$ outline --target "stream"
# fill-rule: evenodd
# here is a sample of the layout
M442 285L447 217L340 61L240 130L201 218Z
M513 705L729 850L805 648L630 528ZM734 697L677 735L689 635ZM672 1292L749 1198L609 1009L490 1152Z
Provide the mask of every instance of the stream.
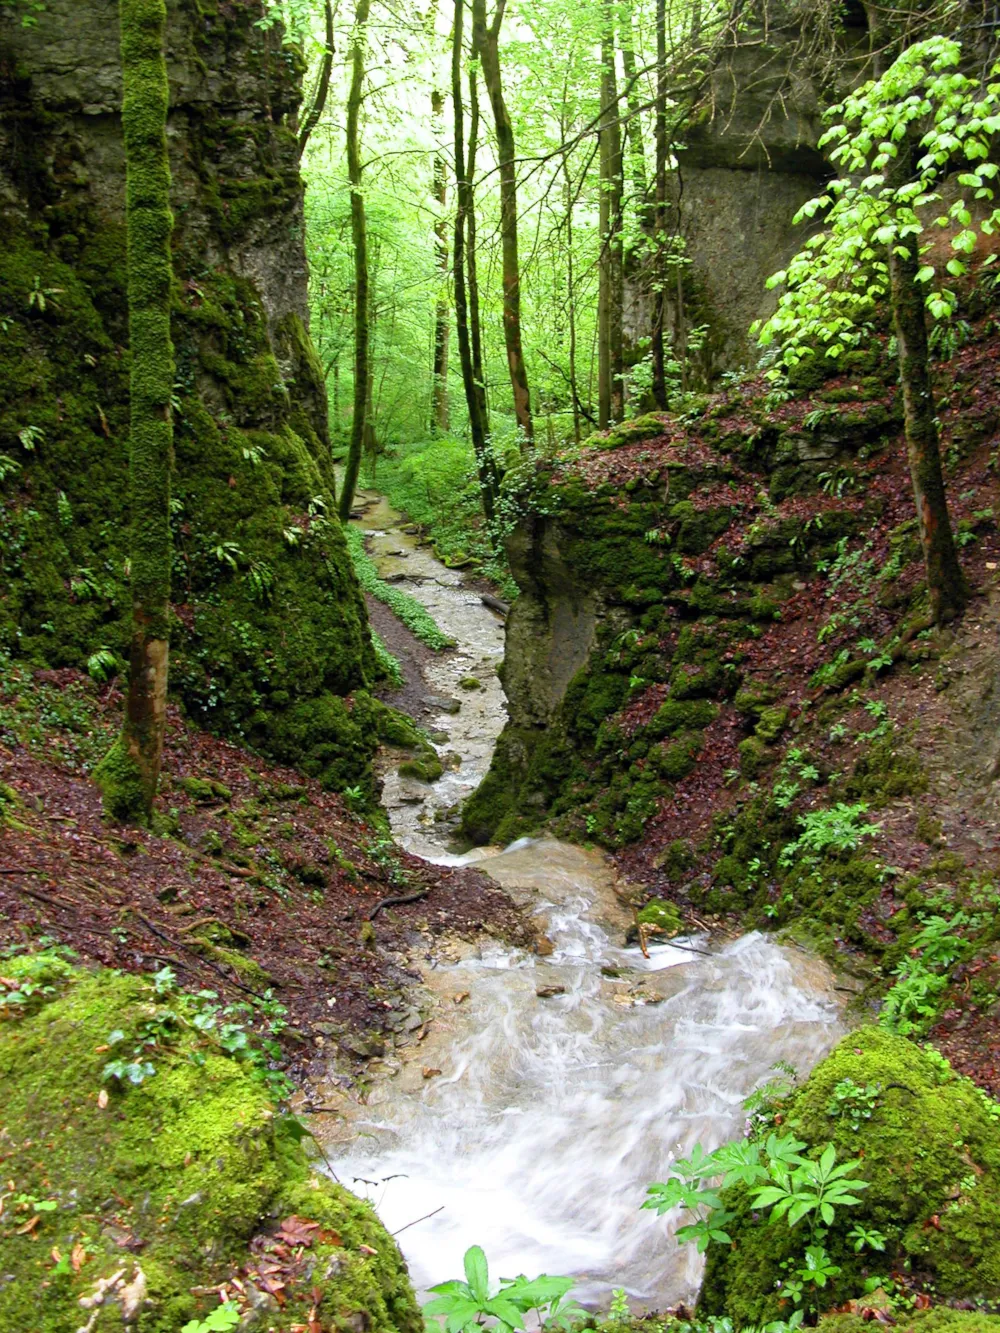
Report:
M452 698L460 678L474 673L486 688L461 698L461 710L432 718L462 762L437 783L416 794L388 773L385 794L398 843L438 864L474 861L541 917L553 950L546 957L485 941L479 948L453 943L421 963L430 1022L415 1022L411 1041L374 1066L367 1090L340 1094L342 1116L324 1123L323 1144L339 1179L373 1202L387 1228L398 1237L418 1291L462 1272L462 1254L471 1243L484 1246L494 1276L544 1272L576 1276L578 1300L606 1307L612 1288L624 1287L638 1311L692 1300L703 1264L693 1249L671 1239L680 1217L659 1218L640 1208L648 1182L665 1178L670 1160L699 1142L708 1149L743 1131L742 1101L780 1060L806 1073L843 1033L832 973L819 960L756 932L720 945L696 936L651 948L651 958L623 943L629 919L615 891L615 872L604 855L545 839L455 856L435 815L469 793L482 777L505 715L496 672L503 650L502 625L462 580L394 526L399 518L382 502L362 520L384 577L406 571L403 587L424 603L459 647L430 666L430 693Z

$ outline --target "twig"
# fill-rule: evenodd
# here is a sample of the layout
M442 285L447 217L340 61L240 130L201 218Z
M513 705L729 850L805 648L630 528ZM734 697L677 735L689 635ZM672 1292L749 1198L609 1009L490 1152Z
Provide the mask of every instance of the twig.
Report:
M407 1224L390 1234L395 1237L410 1227L430 1218L445 1209L443 1204L431 1212Z
M0 875L44 875L45 872L39 869L27 867L23 868L16 868L0 867Z
M376 903L366 919L370 922L384 909L391 906L408 904L424 898L431 891L428 886L412 894L391 896L384 898Z

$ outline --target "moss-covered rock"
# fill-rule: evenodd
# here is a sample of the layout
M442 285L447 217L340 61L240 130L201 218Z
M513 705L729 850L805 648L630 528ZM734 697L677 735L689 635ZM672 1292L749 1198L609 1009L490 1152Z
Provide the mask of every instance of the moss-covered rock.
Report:
M17 1185L0 1220L0 1269L14 1277L0 1284L0 1328L74 1333L82 1321L80 1299L92 1296L102 1278L121 1277L89 1326L96 1333L121 1328L125 1291L141 1274L144 1291L131 1325L139 1333L176 1333L187 1320L206 1313L217 1301L210 1289L242 1270L244 1286L250 1290L269 1236L290 1216L316 1223L283 1291L288 1302L279 1309L257 1283L257 1300L268 1307L266 1325L279 1331L304 1322L316 1286L323 1325L346 1330L362 1326L376 1333L417 1333L423 1326L401 1256L369 1206L312 1168L301 1145L302 1130L292 1118L277 1114L264 1085L246 1062L232 1058L189 1022L196 1007L178 996L159 997L148 980L107 971L85 972L58 959L20 956L0 964L7 984L30 978L36 989L25 1013L0 1001L0 1080L4 1089L0 1141L3 1176ZM145 1041L141 1059L154 1067L139 1085L101 1075L107 1061Z
M794 1133L814 1154L833 1142L839 1160L860 1159L857 1177L868 1182L859 1206L839 1209L823 1243L841 1270L823 1297L832 1306L861 1294L865 1273L901 1269L933 1287L939 1298L1000 1298L1000 1253L995 1240L1000 1228L1000 1116L970 1081L955 1076L939 1056L902 1038L871 1027L849 1033L782 1109L782 1127ZM737 1185L726 1192L726 1203L737 1215L727 1228L733 1239L732 1248L712 1247L701 1298L703 1312L728 1315L738 1322L759 1322L779 1314L783 1262L805 1251L806 1231L752 1210L746 1188ZM834 1090L850 1088L846 1080L862 1089L871 1084L879 1089L870 1118L851 1118ZM886 1236L886 1253L857 1253L847 1234L857 1222Z

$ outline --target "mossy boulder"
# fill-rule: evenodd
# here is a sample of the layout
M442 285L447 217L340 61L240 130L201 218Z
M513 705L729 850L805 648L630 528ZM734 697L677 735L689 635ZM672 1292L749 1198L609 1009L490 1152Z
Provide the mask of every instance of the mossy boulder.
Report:
M994 1107L969 1080L956 1076L938 1054L902 1038L869 1026L847 1035L782 1109L782 1126L808 1145L806 1151L818 1155L828 1142L835 1144L838 1160L861 1159L857 1177L870 1183L858 1206L839 1209L823 1243L841 1271L823 1295L830 1308L861 1294L866 1273L904 1270L933 1289L939 1298L1000 1298L1000 1119ZM783 1219L774 1224L752 1208L746 1187L736 1186L725 1192L725 1204L737 1214L728 1228L733 1246L711 1248L699 1305L704 1314L726 1314L738 1323L765 1321L779 1314L783 1262L802 1253L808 1241L804 1223L792 1229ZM834 1093L849 1080L859 1087L876 1086L879 1092L870 1119L852 1119ZM857 1222L886 1236L886 1253L856 1253L847 1233Z
M126 1287L139 1294L131 1326L138 1333L173 1333L219 1303L211 1288L237 1274L267 1312L263 1324L279 1333L304 1324L316 1289L323 1328L391 1333L420 1333L422 1322L401 1255L369 1206L313 1168L302 1146L303 1129L292 1117L278 1114L262 1079L246 1061L234 1058L190 1023L195 1003L177 994L159 997L148 979L103 970L88 972L51 955L21 956L0 962L0 1085L0 1159L3 1179L16 1182L0 1222L0 1328L38 1333L74 1333L84 1322L93 1333L122 1329ZM271 1238L288 1217L319 1224L306 1230L300 1260L288 1267L280 1310L255 1278ZM138 1085L102 1076L107 1061L145 1041L143 1056L155 1070ZM79 1302L116 1274L121 1278L90 1321ZM28 979L35 988L26 1006L4 1005L3 997Z
M791 710L786 706L770 706L760 710L758 722L754 730L755 736L768 745L775 743L787 726Z
M914 1311L908 1314L894 1316L897 1333L1000 1333L1000 1316L981 1312L956 1310L945 1307L936 1307L931 1309ZM860 1314L840 1314L824 1317L818 1326L822 1333L871 1333L873 1321L865 1318Z

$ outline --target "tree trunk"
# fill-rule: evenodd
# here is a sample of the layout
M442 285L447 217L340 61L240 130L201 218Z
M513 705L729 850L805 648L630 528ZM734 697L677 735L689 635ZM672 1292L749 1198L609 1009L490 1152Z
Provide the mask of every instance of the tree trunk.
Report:
M462 374L483 509L488 523L493 522L499 481L489 444L481 387L476 378L474 359L474 345L469 323L469 305L466 287L466 233L470 228L474 202L472 198L472 140L470 144L469 164L465 162L462 71L464 0L456 0L452 42L452 91L454 110L454 142L457 206L454 226L453 271L456 325ZM469 286L474 268L474 257L469 253ZM470 234L469 247L471 253L474 242Z
M477 261L477 230L474 189L480 115L476 67L474 59L468 73L470 104L470 128L466 174L468 179L468 206L466 210L466 263L468 279L469 311L469 326L474 379L479 402L479 410L488 449L490 432L487 390L483 357ZM493 466L500 476L495 460ZM477 54L473 44L473 58Z
M439 150L435 152L433 164L433 196L438 212L434 227L436 259L440 286L435 311L432 387L431 431L445 433L449 427L449 411L447 378L450 323L450 314L446 291L449 270L448 227L445 211L447 200L447 175L444 154ZM440 132L445 96L436 88L432 93L432 116L436 132Z
M639 90L633 41L631 4L621 4L619 12L620 40L624 74L626 79L627 135L629 154L629 174L635 199L636 213L643 230L647 230L654 219L646 197L647 188L645 150L643 141Z
M351 187L351 213L355 279L353 412L350 442L339 507L340 522L347 522L352 507L366 434L366 420L369 395L369 285L366 212L362 184L359 137L359 123L365 68L365 30L370 8L370 0L357 0L354 29L351 40L352 75L348 99L346 141L349 179Z
M575 307L575 281L573 247L574 240L573 225L573 200L572 183L567 159L564 155L562 164L565 190L566 221L567 303L569 327L569 383L572 401L574 441L578 445L581 441L581 418L577 378L577 327ZM561 132L563 141L568 137L564 124Z
M963 610L969 591L959 564L947 506L929 368L926 322L923 294L916 280L918 262L912 243L906 255L889 246L890 292L898 349L908 459L933 617L939 625L954 619Z
M653 316L651 336L652 372L652 390L655 403L660 410L667 410L665 371L664 338L666 307L666 274L665 253L667 221L667 165L668 161L667 116L666 0L656 0L655 20L657 57L656 61L657 77L655 104L655 203L653 295Z
M118 819L148 822L157 790L166 720L171 545L169 515L172 438L171 395L174 376L173 351L170 338L171 250L170 174L166 136L168 85L164 49L166 0L120 0L121 50L124 89L122 115L126 162L126 204L128 300L131 355L130 400L130 464L132 632L125 716L121 735L95 772L108 813Z
M312 133L319 121L325 108L330 86L334 53L334 13L333 0L324 0L325 28L325 48L315 95L312 105L303 123L298 140L298 151L301 156Z
M498 48L499 31L503 16L505 0L498 0L493 24L486 26L486 0L472 0L474 39L480 57L495 124L500 182L501 211L503 313L505 343L516 418L526 445L533 440L530 394L522 344L520 302L520 276L518 252L518 223L515 142L512 125L503 94Z
M599 315L602 319L601 357L601 417L603 425L623 420L624 414L623 305L624 295L622 241L622 148L620 119L618 110L614 36L614 0L605 0L605 18L602 36L602 61L600 147L601 191L601 241L600 274L604 302L599 301Z

